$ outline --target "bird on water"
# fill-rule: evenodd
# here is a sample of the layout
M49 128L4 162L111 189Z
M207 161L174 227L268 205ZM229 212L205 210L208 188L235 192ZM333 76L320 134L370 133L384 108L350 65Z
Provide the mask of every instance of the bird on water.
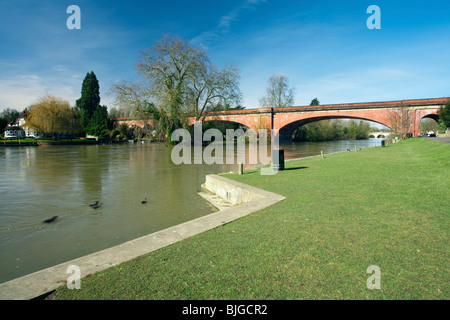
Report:
M94 207L98 205L99 203L99 201L94 202L96 203L90 204L89 205L90 207Z
M55 221L58 217L59 216L54 216L51 218L49 218L43 221L45 223L51 223Z
M145 200L141 201L142 205L143 204L147 203L147 199L145 196Z
M96 201L95 203L89 205L90 207L94 209L98 208L103 204L99 203L99 201Z

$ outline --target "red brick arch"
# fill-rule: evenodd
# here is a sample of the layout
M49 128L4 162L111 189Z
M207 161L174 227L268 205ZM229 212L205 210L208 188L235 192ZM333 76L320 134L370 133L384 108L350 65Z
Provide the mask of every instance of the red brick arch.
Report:
M231 122L238 123L247 127L250 129L256 129L262 126L269 128L271 128L270 113L264 112L257 112L261 109L251 109L247 110L237 110L230 114L226 114L226 111L216 113L216 114L207 116L201 120L205 121L216 121ZM195 121L195 118L189 118L189 124L193 125Z
M282 138L286 139L290 138L295 129L305 124L312 122L329 119L355 119L372 121L383 125L389 127L391 126L386 113L375 109L371 110L362 110L353 110L349 111L345 110L341 111L328 111L308 112L286 115L275 116L275 128L278 128Z

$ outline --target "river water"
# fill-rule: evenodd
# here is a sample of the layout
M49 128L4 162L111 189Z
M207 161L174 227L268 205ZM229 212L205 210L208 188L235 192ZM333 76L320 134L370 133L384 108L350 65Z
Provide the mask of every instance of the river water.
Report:
M130 240L217 211L197 194L207 174L236 171L238 165L173 164L171 160L171 149L163 144L151 143L145 144L132 143L108 145L17 147L0 147L0 283L91 253L122 243ZM348 149L372 147L380 144L380 138L367 140L306 143L288 143L281 146L285 151L285 159L298 158L317 155L322 151L326 153L340 152ZM88 205L98 200L103 205L94 210ZM57 215L55 222L47 224L42 221ZM147 203L140 203L146 199Z

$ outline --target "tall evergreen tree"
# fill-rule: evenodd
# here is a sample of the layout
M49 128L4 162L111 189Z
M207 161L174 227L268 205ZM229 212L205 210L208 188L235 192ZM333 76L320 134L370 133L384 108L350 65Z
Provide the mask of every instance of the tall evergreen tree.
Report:
M90 134L94 135L99 136L103 130L108 129L108 116L107 107L105 106L101 106L99 105L94 112L92 117L90 126L89 127Z
M82 83L81 96L76 102L76 107L80 110L81 116L81 124L87 134L91 134L98 135L107 122L107 112L105 106L100 106L100 89L98 80L93 71L87 73Z
M0 118L0 133L3 133L4 129L7 127L8 123L9 122L5 119L1 117Z

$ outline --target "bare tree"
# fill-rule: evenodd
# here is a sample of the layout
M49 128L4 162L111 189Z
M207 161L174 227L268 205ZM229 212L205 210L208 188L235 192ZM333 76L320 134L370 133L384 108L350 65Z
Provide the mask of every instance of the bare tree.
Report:
M127 116L136 116L145 123L142 127L134 127L132 129L137 139L151 137L153 131L157 126L155 123L155 113L156 109L148 90L144 85L137 83L128 83L124 81L113 84L109 92L115 96L115 101L120 107L121 113Z
M151 96L146 87L142 83L121 81L120 82L114 83L109 90L109 94L114 96L116 105L118 105L120 113L129 116L140 115L148 109L148 105L151 101Z
M413 111L409 108L402 108L398 109L393 109L388 111L388 121L392 130L394 134L399 135L404 138L410 131L413 119Z
M218 70L216 66L211 65L207 65L206 68L201 68L194 75L190 77L190 85L188 88L187 103L189 110L196 115L196 121L206 114L205 113L217 107L217 105L238 105L242 96L239 86L239 74L237 68L233 67L225 67L221 70Z
M158 106L167 107L171 111L182 108L190 78L194 77L195 73L199 70L204 69L208 59L204 51L191 45L178 37L174 37L164 36L163 39L155 43L152 49L141 50L141 61L137 65L138 73L143 76L148 85L149 92L157 99Z
M210 63L205 51L177 37L165 36L150 49L140 51L141 59L137 66L138 73L142 78L142 83L129 84L122 82L113 85L112 90L119 104L130 106L136 110L144 110L151 100L154 104L152 111L154 117L159 121L161 128L166 130L168 134L175 129L186 125L186 113L193 113L199 121L204 113L220 102L224 105L240 102L241 96L239 88L239 77L238 70L234 67L225 67L221 70Z
M288 78L282 75L272 75L268 80L268 86L266 89L266 96L259 99L260 104L264 107L271 108L275 108L288 107L294 105L294 99L293 88L290 88L288 82Z

